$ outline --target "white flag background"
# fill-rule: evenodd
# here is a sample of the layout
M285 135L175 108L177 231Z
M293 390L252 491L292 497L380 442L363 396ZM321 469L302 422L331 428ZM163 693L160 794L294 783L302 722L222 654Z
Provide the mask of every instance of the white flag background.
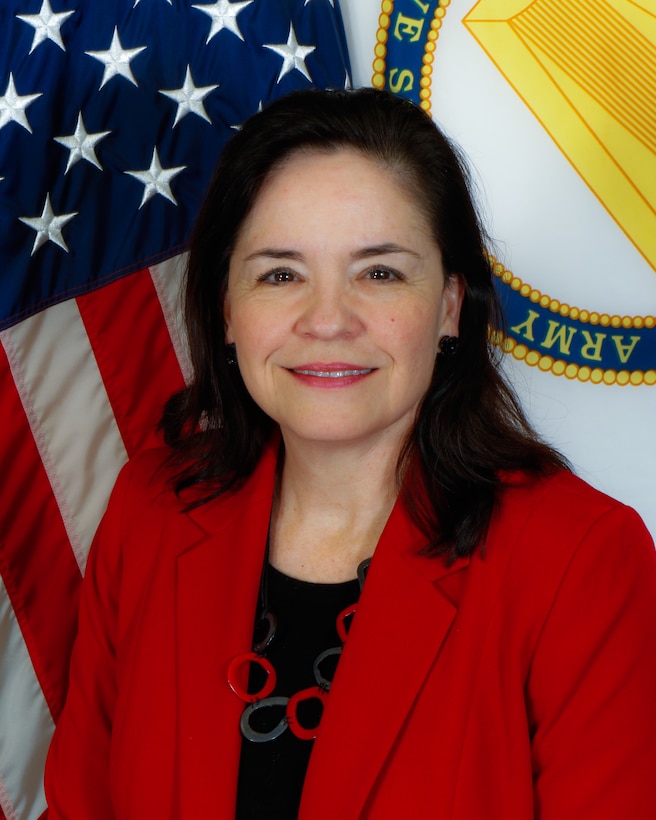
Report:
M417 0L341 0L356 85L378 84L381 75L409 96L419 95L436 121L463 148L473 166L487 225L496 245L494 253L526 296L515 321L515 350L506 357L508 371L536 428L569 457L578 473L596 487L637 508L656 537L656 497L651 472L656 466L656 346L653 327L656 310L656 6L652 0L570 0L565 4L542 0L452 0L439 4Z

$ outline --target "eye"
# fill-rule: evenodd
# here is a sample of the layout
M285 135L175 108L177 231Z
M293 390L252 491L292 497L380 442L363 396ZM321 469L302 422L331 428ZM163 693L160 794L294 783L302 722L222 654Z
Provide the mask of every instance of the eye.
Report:
M405 281L405 276L399 271L392 268L375 266L366 271L365 278L378 282L401 281Z
M258 282L268 283L276 285L284 284L289 282L293 282L297 280L297 275L288 269L284 268L276 269L267 272L258 277Z

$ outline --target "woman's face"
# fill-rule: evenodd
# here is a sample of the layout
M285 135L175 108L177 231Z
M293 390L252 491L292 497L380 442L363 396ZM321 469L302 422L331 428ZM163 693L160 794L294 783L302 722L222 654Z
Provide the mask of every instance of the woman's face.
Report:
M236 345L238 364L247 389L258 405L279 424L285 440L375 443L383 438L401 441L413 422L418 404L429 387L439 340L443 334L457 335L462 290L457 276L445 284L440 252L421 211L391 171L354 151L344 150L332 154L296 153L267 180L241 229L230 264L225 305L226 341Z

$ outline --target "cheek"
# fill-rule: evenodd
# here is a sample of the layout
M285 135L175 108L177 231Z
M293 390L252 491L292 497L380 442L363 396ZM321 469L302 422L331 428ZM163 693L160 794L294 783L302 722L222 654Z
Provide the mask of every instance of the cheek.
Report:
M230 313L230 328L236 344L243 347L250 346L257 341L258 337L263 339L267 334L268 327L265 319L258 310L251 305L237 300L233 300ZM255 326L260 328L259 332L254 331Z
M242 371L249 371L255 374L260 374L260 370L270 358L284 343L285 335L280 323L275 321L264 321L257 311L245 311L238 316L234 315L231 330L238 354L238 357Z
M389 335L389 339L401 349L420 356L432 355L432 351L437 351L440 321L433 311L423 311L415 306L415 309L402 316L397 313L389 316L385 326Z

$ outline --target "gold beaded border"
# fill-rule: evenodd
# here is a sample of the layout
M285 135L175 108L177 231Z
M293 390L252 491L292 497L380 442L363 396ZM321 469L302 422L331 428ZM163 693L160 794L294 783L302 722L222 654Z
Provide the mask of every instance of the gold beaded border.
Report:
M431 115L431 91L434 54L442 23L451 0L440 0L440 4L435 10L424 48L422 62L419 97L419 105L427 114ZM387 43L389 36L389 30L394 4L393 0L382 0L374 51L374 59L372 65L372 87L383 89L386 85L387 57Z
M387 51L387 45L389 28L394 5L393 0L382 0L381 5L381 12L378 19L378 28L376 36L376 44L374 48L374 59L372 65L373 74L372 77L372 87L382 89L386 87Z
M450 4L450 0L440 0L440 4L435 10L428 34L422 59L422 64L419 95L420 99L420 107L430 115L431 113L431 92L434 55L443 21L446 14L446 10Z
M503 338L503 334L497 332L492 339L500 346L504 352L512 354L514 358L540 370L571 379L595 384L641 385L656 386L656 370L636 371L596 368L567 362L538 352L510 338ZM505 284L531 302L560 316L591 325L616 329L653 329L656 325L656 316L623 316L594 312L572 306L554 299L525 283L500 263L493 260L493 272Z

